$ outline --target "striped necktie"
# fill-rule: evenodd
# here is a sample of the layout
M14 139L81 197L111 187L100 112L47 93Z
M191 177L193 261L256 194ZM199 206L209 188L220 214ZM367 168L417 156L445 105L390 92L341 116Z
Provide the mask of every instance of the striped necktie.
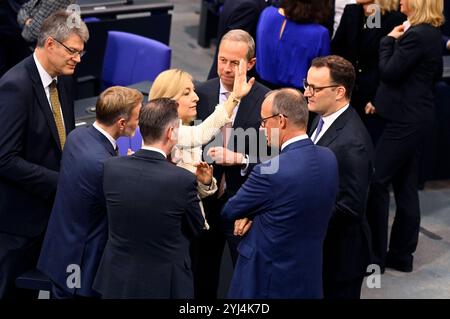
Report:
M50 91L50 100L52 108L52 111L57 129L58 134L61 148L63 150L66 139L66 134L62 117L62 111L56 84L56 80L55 80L49 85Z

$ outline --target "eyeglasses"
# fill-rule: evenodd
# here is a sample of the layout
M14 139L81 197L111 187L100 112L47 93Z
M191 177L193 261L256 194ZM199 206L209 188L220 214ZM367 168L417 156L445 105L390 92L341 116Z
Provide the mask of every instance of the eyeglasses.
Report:
M53 40L63 46L67 51L68 52L74 57L77 55L81 56L80 57L80 58L84 56L86 52L85 50L81 51L76 50L68 47L61 42L53 38Z
M337 87L341 85L331 85L327 86L317 87L314 86L309 84L306 80L307 79L303 79L303 85L304 89L310 91L311 95L313 96L317 93L324 89L333 87Z
M263 128L265 128L266 122L268 119L278 116L282 116L286 118L288 117L283 114L279 113L278 113L276 114L275 114L271 116L264 118L263 117L260 121L260 126Z

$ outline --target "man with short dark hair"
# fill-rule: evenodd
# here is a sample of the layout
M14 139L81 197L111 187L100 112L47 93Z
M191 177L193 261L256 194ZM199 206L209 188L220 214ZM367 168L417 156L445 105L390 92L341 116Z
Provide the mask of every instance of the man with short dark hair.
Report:
M43 24L39 41L34 53L11 69L0 80L0 298L16 297L14 281L18 275L35 267L55 195L62 152L67 134L75 128L72 80L69 76L73 74L76 66L84 53L84 46L89 36L88 29L80 18L75 25L68 25L69 14L63 11L51 15Z
M197 236L203 230L205 221L202 215L197 194L196 176L189 171L172 164L167 159L177 141L179 122L177 110L178 103L168 98L153 99L140 109L139 126L144 143L143 147L132 156L109 159L105 164L103 188L106 200L109 229L109 236L93 287L105 298L173 298L180 299L193 298L194 294L189 247L189 241L192 236Z
M51 279L53 283L52 297L56 298L89 297L95 297L99 295L92 290L92 285L107 238L108 231L106 213L106 205L102 187L103 179L103 163L118 153L116 141L120 136L132 136L137 128L139 112L143 98L142 94L137 90L124 87L115 86L107 89L101 94L96 103L96 120L92 126L78 128L69 134L64 150L55 201L49 221L37 268Z
M255 298L259 299L274 298L292 299L299 298L322 298L322 247L338 187L338 172L336 158L329 149L314 145L306 134L308 116L307 101L299 91L292 89L283 89L269 94L264 101L261 110L261 127L266 129L267 144L282 150L280 155L255 167L247 180L234 197L230 198L223 208L222 215L231 220L246 218L253 221L236 224L235 233L241 236L245 235L238 247L239 255L227 298Z
M370 261L370 232L365 212L369 185L373 172L373 148L370 137L360 118L356 112L350 105L350 99L355 79L355 72L351 63L339 56L328 56L314 59L308 73L304 84L309 110L318 114L309 135L315 144L330 148L334 153L337 159L339 167L339 191L329 224L324 246L323 279L324 280L324 298L359 299L363 279L366 272L366 268Z

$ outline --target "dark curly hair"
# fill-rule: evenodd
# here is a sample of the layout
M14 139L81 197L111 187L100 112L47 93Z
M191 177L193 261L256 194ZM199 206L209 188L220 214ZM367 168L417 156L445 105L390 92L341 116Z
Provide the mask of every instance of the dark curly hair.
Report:
M312 23L327 24L331 13L331 0L281 0L280 7L284 9L284 13L287 19L291 20L297 23Z

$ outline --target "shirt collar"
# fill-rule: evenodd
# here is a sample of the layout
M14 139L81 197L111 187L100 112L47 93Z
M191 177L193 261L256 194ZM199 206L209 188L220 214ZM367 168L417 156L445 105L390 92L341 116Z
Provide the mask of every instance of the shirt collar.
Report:
M228 91L222 83L222 82L219 78L220 88L219 92L221 95L226 93L230 93L232 92Z
M348 103L347 105L346 105L337 111L327 116L326 117L322 116L323 122L324 120L324 125L327 125L327 129L343 112L344 112L348 109L349 105Z
M57 77L53 78L52 78L44 68L37 58L36 53L33 53L33 57L38 70L39 75L44 88L46 88L54 81L52 80L57 80Z
M405 33L411 26L411 24L409 20L407 20L403 22L404 30Z
M167 156L161 149L154 147L143 145L141 149L157 152L161 154L167 159Z
M281 147L281 151L286 147L291 144L301 140L307 139L308 137L308 135L307 134L303 134L298 136L297 136L290 139L283 143Z
M107 132L100 127L97 121L96 120L93 124L93 127L96 129L101 133L109 140L112 145L114 150L116 149L116 144L117 146L116 140Z

